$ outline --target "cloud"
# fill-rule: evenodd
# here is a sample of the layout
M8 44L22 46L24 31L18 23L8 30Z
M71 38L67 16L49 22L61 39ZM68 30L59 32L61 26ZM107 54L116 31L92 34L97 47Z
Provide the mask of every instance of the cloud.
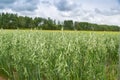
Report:
M37 9L37 2L40 0L1 0L0 3L0 9L9 8L7 9L12 9L14 11L19 11L17 12L26 11L35 11L33 10Z
M113 8L106 10L101 10L97 8L96 7L95 11L98 15L99 14L107 16L118 15L120 14L120 8Z
M0 9L4 9L4 4L0 4Z
M51 5L51 3L50 2L46 0L45 2L45 0L40 2L43 4Z
M58 10L63 11L70 11L74 9L77 5L74 1L70 0L59 0L55 2L55 5Z
M1 0L0 3L0 9L3 9L8 7L16 1L17 0Z
M62 20L70 19L76 21L84 21L88 22L97 23L115 24L120 25L119 20L120 22L120 0L88 0L0 0L0 12L4 12L17 13L20 15L34 17L43 17L45 18L50 17L54 19L64 21ZM115 21L112 21L113 20Z
M118 0L118 1L120 5L120 0Z
M19 11L20 13L21 11L34 11L35 9L37 9L37 0L30 0L29 2L28 0L19 0L19 1L17 1L13 5L15 6L11 6L11 7L13 11ZM16 6L16 7L15 7Z
M1 0L0 3L1 4L8 4L13 3L17 0Z

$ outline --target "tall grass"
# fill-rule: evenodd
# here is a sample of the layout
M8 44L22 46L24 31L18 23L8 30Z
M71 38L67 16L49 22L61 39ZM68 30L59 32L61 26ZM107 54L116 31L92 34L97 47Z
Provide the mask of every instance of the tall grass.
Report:
M40 31L18 31L20 30L12 31L6 31L2 30L1 32L0 30L0 74L4 74L9 80L117 80L118 78L118 61L119 61L118 57L119 37L119 33L111 32L60 32Z

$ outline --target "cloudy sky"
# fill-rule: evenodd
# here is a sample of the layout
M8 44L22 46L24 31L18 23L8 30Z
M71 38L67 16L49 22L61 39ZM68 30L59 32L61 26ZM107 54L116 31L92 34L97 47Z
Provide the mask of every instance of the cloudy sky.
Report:
M83 21L95 23L104 24L110 24L119 25L120 27L120 0L0 0L0 12L7 12L14 13L18 13L18 15L28 16L33 17L40 16L38 17L43 17L45 18L50 17L57 20L66 20L70 19L75 21L79 21L83 22Z

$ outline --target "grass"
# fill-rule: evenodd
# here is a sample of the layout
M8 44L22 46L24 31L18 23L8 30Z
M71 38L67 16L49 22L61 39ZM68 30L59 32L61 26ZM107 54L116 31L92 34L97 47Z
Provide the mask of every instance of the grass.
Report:
M41 31L35 30L31 31L27 30L1 30L0 33L0 73L6 75L9 79L10 80L118 80L118 63L119 59L118 57L119 37L119 33L117 32L103 32L77 31L64 31L66 32L58 31Z

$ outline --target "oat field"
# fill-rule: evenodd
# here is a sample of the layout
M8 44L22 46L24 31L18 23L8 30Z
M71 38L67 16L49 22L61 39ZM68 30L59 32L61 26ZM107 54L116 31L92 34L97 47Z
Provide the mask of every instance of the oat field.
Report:
M118 80L118 76L119 72L118 70L119 58L118 52L119 44L119 36L120 38L119 32L93 32L87 31L89 32L83 31L51 31L23 30L0 30L0 76L2 76L6 78L6 80Z

